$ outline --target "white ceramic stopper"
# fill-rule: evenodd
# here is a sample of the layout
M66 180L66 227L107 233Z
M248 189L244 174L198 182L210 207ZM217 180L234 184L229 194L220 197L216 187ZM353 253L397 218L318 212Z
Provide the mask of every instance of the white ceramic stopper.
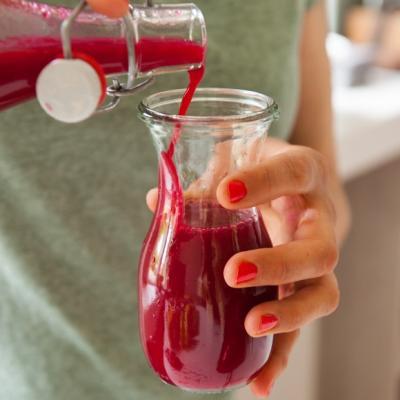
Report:
M80 122L90 117L95 111L98 105L102 95L102 87L100 78L96 70L87 62L80 59L56 59L47 65L41 72L37 80L36 87L36 93L38 101L46 113L57 120L68 123L73 123Z

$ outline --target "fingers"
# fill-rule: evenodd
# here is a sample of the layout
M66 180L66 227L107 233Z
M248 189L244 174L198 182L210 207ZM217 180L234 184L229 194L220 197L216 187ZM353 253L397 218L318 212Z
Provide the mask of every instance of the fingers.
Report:
M281 300L263 303L256 306L247 314L245 321L245 328L249 335L253 337L259 337L271 334L290 332L297 330L302 326L316 319L330 314L336 310L339 302L339 292L337 282L334 274L330 274L323 277L307 282L292 295Z
M332 225L328 218L317 211L313 210L306 212L299 222L295 235L295 240L288 243L271 248L263 248L237 253L229 259L224 269L224 277L227 284L232 287L237 288L270 285L280 285L320 277L333 271L338 261L338 250Z
M291 148L272 157L263 163L255 167L239 171L222 180L217 190L217 198L221 205L229 209L244 208L263 204L281 196L290 195L303 194L320 191L325 185L326 168L322 156L317 152L309 148L298 146L291 146Z
M107 16L111 18L120 18L127 15L129 8L129 4L128 0L86 0L92 9L96 12Z
M295 241L287 244L268 249L260 249L248 251L236 254L229 260L224 269L224 277L227 284L233 288L237 288L287 284L308 279L320 277L333 271L337 264L338 258L338 251L336 245L333 241L331 243L320 239L311 240Z
M260 397L265 397L270 395L273 388L274 383L286 368L288 363L289 356L293 347L299 336L300 331L296 331L275 336L271 353L268 361L253 381L251 382L250 387L255 396Z

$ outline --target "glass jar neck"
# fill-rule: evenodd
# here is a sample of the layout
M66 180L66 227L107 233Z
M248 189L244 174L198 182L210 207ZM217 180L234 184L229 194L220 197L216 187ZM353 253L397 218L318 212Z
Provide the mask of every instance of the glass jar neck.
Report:
M270 125L278 116L278 107L270 97L253 92L228 89L209 89L205 88L197 90L187 116L176 116L183 92L179 90L160 93L153 95L142 101L139 107L140 117L146 124L150 131L157 150L162 156L164 161L168 147L179 129L179 136L171 162L176 169L177 176L185 198L200 198L212 201L216 199L216 190L219 183L225 176L241 168L254 165L259 160Z

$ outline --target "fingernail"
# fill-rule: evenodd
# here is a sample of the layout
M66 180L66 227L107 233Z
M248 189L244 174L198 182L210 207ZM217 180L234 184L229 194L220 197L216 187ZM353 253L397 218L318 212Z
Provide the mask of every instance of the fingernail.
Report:
M269 315L264 315L261 317L260 326L260 328L259 326L261 332L265 332L270 330L277 326L278 322L279 321L277 317L271 314L267 314Z
M238 180L234 180L229 182L228 187L228 192L230 201L233 203L239 202L241 200L247 195L247 190L245 184L241 181Z
M253 280L257 275L258 270L256 265L252 263L246 262L244 262L239 265L237 274L236 283L237 284L241 284Z

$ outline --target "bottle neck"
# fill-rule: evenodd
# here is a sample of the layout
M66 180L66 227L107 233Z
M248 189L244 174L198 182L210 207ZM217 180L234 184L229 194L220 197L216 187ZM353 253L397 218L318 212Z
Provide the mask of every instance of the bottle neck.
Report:
M161 154L160 161L165 167L162 172L169 175L165 179L166 183L176 181L175 186L181 188L185 194L184 199L192 197L216 201L217 187L224 177L235 172L239 169L254 167L262 158L265 151L265 139L269 128L278 115L277 107L273 99L259 93L231 89L201 88L195 92L188 115L182 116L177 113L183 94L183 90L173 90L154 94L143 100L139 106L140 117L146 124L151 134L157 150ZM169 151L171 144L178 135L172 155Z

